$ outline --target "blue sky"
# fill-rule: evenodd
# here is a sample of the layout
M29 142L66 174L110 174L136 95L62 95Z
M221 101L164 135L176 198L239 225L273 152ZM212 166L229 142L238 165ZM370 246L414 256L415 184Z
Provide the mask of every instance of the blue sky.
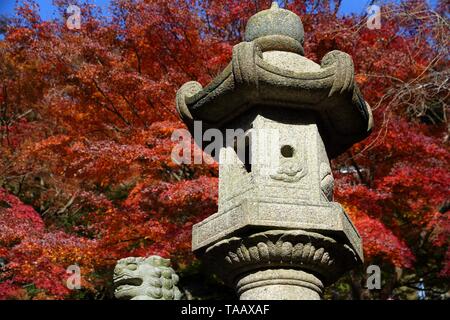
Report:
M365 9L369 1L367 0L343 0L342 3L340 13L344 14L353 13L362 13ZM37 0L40 6L41 10L41 15L44 19L48 19L52 17L53 9L52 0ZM10 15L14 12L15 0L0 0L0 14ZM101 7L107 9L109 4L110 0L93 0L93 2ZM437 0L429 0L430 4L435 4Z
M52 0L36 0L40 7L41 15L44 19L48 19L52 18L52 15L54 11L54 8L52 4ZM0 0L0 15L2 14L9 15L14 13L14 9L16 0ZM92 2L101 7L106 9L108 7L110 0L93 0Z

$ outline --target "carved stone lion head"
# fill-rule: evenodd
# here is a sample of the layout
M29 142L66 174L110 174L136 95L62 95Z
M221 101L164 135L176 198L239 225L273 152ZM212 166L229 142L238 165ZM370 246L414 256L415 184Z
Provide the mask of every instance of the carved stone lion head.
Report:
M117 299L134 300L180 300L181 296L181 291L175 286L178 282L179 278L170 266L170 260L162 258L158 256L151 256L146 258L140 257L129 257L119 260L115 267L113 280L115 289L114 294Z

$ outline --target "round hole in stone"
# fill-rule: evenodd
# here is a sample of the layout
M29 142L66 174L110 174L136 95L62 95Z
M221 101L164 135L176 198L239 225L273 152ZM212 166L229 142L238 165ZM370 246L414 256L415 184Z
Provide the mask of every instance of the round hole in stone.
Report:
M280 150L282 156L286 158L292 158L294 154L294 148L292 146L288 145L283 145Z

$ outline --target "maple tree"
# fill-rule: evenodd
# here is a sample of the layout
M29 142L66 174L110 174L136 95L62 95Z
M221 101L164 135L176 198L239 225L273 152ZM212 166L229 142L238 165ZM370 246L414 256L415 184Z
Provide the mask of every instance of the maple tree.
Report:
M65 24L65 8L74 1L54 0L61 16L51 22L40 19L35 1L27 0L18 5L17 18L8 20L5 36L0 44L0 299L110 298L111 271L118 258L154 254L172 258L178 270L195 273L196 264L190 252L191 226L217 211L217 165L175 164L171 159L173 130L184 127L175 110L175 92L186 81L195 80L205 85L228 63L233 45L241 41L246 22L251 15L270 6L270 1L239 1L235 0L195 1L116 0L111 3L111 17L107 17L88 1L78 1L82 17L81 30L69 30ZM339 298L412 298L422 277L431 298L447 291L450 272L448 198L450 183L448 137L448 25L445 1L439 1L434 11L422 0L383 5L381 29L371 30L365 26L366 17L359 15L339 16L339 1L292 0L278 2L301 16L306 32L305 56L317 62L329 51L336 49L349 53L354 59L358 82L365 97L374 110L375 128L371 136L333 161L336 184L335 197L347 210L363 238L366 265L378 264L383 271L383 289L379 291L364 290L365 270L355 271L328 290L327 296ZM65 285L67 266L78 264L82 271L83 291L70 291Z

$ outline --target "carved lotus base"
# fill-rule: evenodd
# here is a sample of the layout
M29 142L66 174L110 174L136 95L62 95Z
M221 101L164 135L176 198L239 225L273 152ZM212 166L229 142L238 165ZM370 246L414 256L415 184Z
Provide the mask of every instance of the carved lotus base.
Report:
M317 233L295 230L272 230L254 234L247 237L234 237L219 242L208 248L205 253L204 260L208 266L229 285L235 287L240 298L244 300L251 299L320 299L324 287L334 282L345 272L351 269L360 263L355 252L348 245L340 243L333 239Z

